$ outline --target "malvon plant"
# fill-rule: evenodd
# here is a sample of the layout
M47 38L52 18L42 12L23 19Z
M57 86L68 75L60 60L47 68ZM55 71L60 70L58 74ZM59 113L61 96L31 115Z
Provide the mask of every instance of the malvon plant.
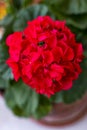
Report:
M71 22L73 20L69 20L68 17L63 17L67 15L59 14L63 6L58 6L57 1L52 1L52 3L56 3L54 7L52 4L52 8L48 8L50 5L51 0L50 0L47 6L43 4L31 5L22 8L13 4L15 6L4 19L0 22L0 26L5 28L3 37L0 42L0 91L3 90L5 91L3 95L5 101L8 106L15 114L19 116L40 118L46 116L49 112L56 111L51 108L54 108L54 104L60 107L60 103L68 106L74 104L76 104L79 100L83 102L82 98L86 95L87 89L87 33L85 15L81 14L75 17L77 20L77 24ZM87 8L83 8L83 3L78 7L79 1L70 2L71 3L77 2L76 7L78 14L82 9L87 9ZM64 14L69 9L65 9L65 4L62 2L64 6ZM83 62L81 62L83 58L83 49L84 47L84 58ZM70 9L75 6L69 4ZM74 18L71 13L70 18L72 19ZM87 102L84 102L84 108ZM20 3L18 0L13 1ZM44 15L46 17L40 17ZM55 21L57 20L63 20L61 21ZM27 27L27 21L29 22ZM82 27L85 30L81 30ZM75 9L71 11L76 11ZM79 29L76 27L79 26ZM73 24L69 24L70 22ZM50 16L51 18L47 17ZM8 45L7 47L6 42ZM6 61L8 64L7 66ZM67 6L67 1L66 4ZM56 19L54 20L51 19Z
M74 80L78 80L77 79L82 70L80 66L80 62L82 62L83 56L83 51L82 44L76 42L75 36L67 26L66 27L65 21L60 21L51 19L49 16L40 16L35 19L31 21L28 22L28 26L22 31L18 32L16 32L8 36L6 40L6 43L9 48L9 57L7 61L6 62L12 70L14 77L15 80L18 81L20 77L21 78L25 84L26 84L34 90L39 94L42 94L50 98L54 94L63 90L65 91L71 89Z

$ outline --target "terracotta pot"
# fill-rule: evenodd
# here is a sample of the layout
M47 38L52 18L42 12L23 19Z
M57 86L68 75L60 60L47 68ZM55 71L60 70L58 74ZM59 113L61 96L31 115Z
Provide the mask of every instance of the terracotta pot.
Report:
M71 104L57 103L59 104L53 104L53 107L51 111L48 115L43 118L39 120L32 119L35 121L41 124L49 126L61 126L70 124L75 122L80 119L86 114L87 114L87 92L83 97L83 98ZM2 89L0 89L0 95L3 96L4 92L4 90Z
M79 119L85 114L86 114L87 110L87 92L84 97L82 99L75 102L71 104L65 104L61 103L57 104L53 104L53 106L52 111L49 113L50 114L38 121L38 122L46 125L53 126L66 125L70 123L72 123Z

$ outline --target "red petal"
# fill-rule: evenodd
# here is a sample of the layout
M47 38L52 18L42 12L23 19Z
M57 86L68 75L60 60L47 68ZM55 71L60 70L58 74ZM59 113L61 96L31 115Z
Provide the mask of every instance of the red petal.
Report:
M72 80L68 78L62 81L63 89L64 90L69 90L72 86Z
M65 61L69 60L69 61L73 60L74 56L74 52L72 48L69 47L65 50L64 55L64 60L67 60Z
M18 64L11 59L10 58L5 62L11 67L14 77L17 82L20 77L20 73L19 69Z

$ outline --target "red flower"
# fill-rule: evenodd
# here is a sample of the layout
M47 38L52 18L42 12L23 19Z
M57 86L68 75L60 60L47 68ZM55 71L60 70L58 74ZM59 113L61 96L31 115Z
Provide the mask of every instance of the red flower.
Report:
M76 43L74 34L70 31L70 30L65 24L65 22L57 21L52 20L49 16L44 16L42 17L40 16L34 20L30 22L28 22L28 26L22 31L24 32L16 32L12 34L7 38L6 42L9 47L9 53L10 57L7 61L7 63L12 69L12 71L14 75L15 80L18 81L19 78L22 78L24 82L32 88L36 90L37 92L38 93L46 95L49 97L57 92L61 90L67 90L71 88L73 80L76 80L81 72L80 63L82 61L83 57L83 51L82 44L80 43Z

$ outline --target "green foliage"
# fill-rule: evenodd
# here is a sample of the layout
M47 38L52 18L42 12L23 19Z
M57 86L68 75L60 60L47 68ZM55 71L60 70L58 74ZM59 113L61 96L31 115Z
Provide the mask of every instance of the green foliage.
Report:
M47 115L51 110L52 108L52 104L48 98L42 95L39 95L39 104L37 108L36 113L34 113L34 117L38 119L42 118L42 117Z
M27 25L27 21L30 20L32 20L38 16L50 15L48 14L50 14L47 7L44 5L33 5L29 7L28 7L25 9L20 10L16 16L16 19L13 26L13 31L19 31L20 29L20 31L24 29Z
M33 0L21 0L22 2L22 7L26 7L30 4L31 4Z
M45 3L49 8L55 15L57 19L64 20L66 20L67 24L70 25L71 25L80 29L84 29L87 28L87 21L86 23L87 19L87 9L86 4L87 6L87 0L65 0L67 1L63 0L50 0L48 4L48 1L46 0L44 0Z
M0 89L3 90L1 89L6 89L7 85L8 87L8 82L5 80L0 76Z
M65 0L67 1L63 0L49 0L51 1L43 0L45 1L47 5L49 5L53 6L53 10L55 6L55 10L59 10L58 11L60 10L60 12L68 14L78 14L87 13L87 0Z
M7 87L9 84L9 79L12 79L12 72L11 71L6 64L7 63L5 63L8 56L8 53L6 45L3 43L1 44L0 45L0 88L2 89L3 87L3 89L7 88Z
M28 6L32 3L33 0L6 0L6 1L8 4L7 8L8 12L12 13L13 14L18 12L19 10Z
M49 103L48 99L39 95L33 90L29 87L25 85L22 81L20 81L16 83L13 80L12 85L10 85L7 89L6 93L5 94L5 98L7 105L11 108L14 113L15 114L19 116L30 117L28 116L33 116L37 118L41 118L44 114L44 116L49 112L51 104Z
M59 92L52 96L51 97L49 100L52 102L50 103L59 103L63 102L63 92L61 92L63 91Z
M5 0L7 4L7 11L11 13L12 14L13 14L18 11L21 7L21 0Z
M4 34L2 38L2 42L5 42L7 36L13 32L12 26L14 22L15 16L11 14L8 14L4 19L0 21L0 26L5 28Z
M35 112L36 109L38 105L38 95L28 87L20 81L16 83L14 83L16 82L12 83L12 85L8 87L6 92L5 94L5 98L8 106L12 109L15 114L22 116L28 116L32 114L34 112Z

